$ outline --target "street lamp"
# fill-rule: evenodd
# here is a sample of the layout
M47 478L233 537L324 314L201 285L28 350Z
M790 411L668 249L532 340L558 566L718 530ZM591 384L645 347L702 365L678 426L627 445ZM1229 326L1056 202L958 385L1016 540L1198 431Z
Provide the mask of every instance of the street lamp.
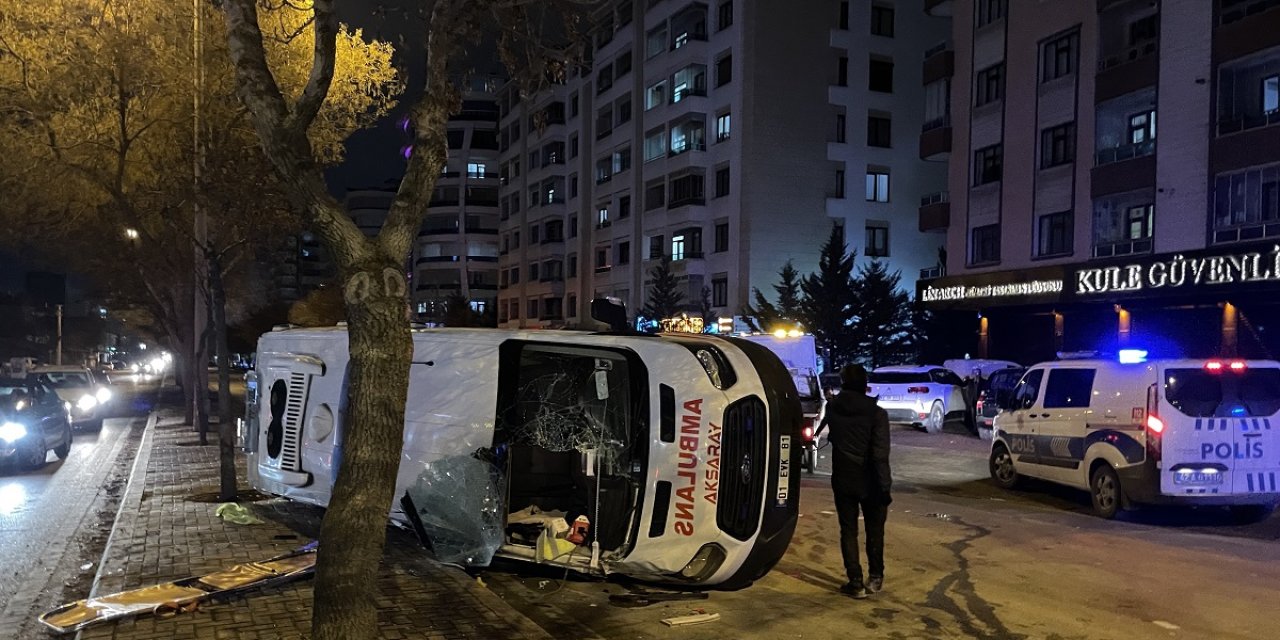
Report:
M139 240L139 232L134 228L126 228L124 232L125 236L128 240Z

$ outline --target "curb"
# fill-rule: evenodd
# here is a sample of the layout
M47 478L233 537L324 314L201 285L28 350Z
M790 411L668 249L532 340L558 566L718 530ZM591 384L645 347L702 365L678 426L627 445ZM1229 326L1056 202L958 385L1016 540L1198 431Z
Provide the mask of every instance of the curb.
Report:
M145 477L149 464L152 437L158 420L158 411L152 411L148 417L133 465L130 472L125 492L121 500L96 571L88 597L97 597L101 579L106 571L107 560L111 553L122 514L127 510L137 511L140 507ZM76 632L75 639L80 640L83 634L83 630Z

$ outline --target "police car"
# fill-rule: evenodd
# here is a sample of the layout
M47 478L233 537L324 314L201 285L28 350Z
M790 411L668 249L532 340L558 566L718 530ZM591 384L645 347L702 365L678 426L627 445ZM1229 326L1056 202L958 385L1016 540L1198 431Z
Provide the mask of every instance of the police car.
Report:
M1004 488L1013 488L1026 476L1090 491L1094 511L1103 518L1113 518L1119 510L1140 504L1228 505L1241 519L1258 520L1272 512L1280 496L1280 362L1259 360L1146 360L1144 351L1122 351L1117 359L1062 360L1034 365L1022 376L1007 407L995 418L990 462L990 475Z

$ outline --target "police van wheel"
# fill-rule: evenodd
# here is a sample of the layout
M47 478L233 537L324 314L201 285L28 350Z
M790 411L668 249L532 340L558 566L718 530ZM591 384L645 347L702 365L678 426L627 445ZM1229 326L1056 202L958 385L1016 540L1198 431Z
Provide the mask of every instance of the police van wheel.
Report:
M932 406L924 425L926 431L931 434L936 434L941 432L943 428L945 420L945 413L941 402L935 401Z
M1000 487L1007 489L1016 488L1021 482L1021 477L1014 468L1012 456L1003 444L998 444L993 447L989 463L991 477Z
M1112 467L1107 464L1101 464L1091 473L1090 487L1093 509L1096 515L1105 519L1114 518L1121 508L1121 488L1118 476Z

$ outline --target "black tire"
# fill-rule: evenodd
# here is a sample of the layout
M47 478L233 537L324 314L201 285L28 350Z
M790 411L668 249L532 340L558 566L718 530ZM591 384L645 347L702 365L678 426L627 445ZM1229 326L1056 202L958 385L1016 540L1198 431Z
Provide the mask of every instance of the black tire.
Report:
M929 414L923 424L926 431L931 434L937 434L942 432L945 422L945 413L941 401L935 401L932 405Z
M1276 505L1231 505L1229 508L1232 518L1237 524L1252 524L1260 522L1269 518L1276 508Z
M1105 519L1112 519L1118 514L1122 507L1122 493L1120 481L1114 469L1108 464L1103 463L1097 466L1090 476L1090 492L1094 514Z
M64 442L55 447L53 451L59 460L65 460L69 455L71 449L73 436L73 431L69 423L65 430L65 438Z
M1021 485L1022 477L1017 472L1013 464L1012 456L1004 444L994 444L989 460L989 473L997 485L1005 489L1014 489Z

